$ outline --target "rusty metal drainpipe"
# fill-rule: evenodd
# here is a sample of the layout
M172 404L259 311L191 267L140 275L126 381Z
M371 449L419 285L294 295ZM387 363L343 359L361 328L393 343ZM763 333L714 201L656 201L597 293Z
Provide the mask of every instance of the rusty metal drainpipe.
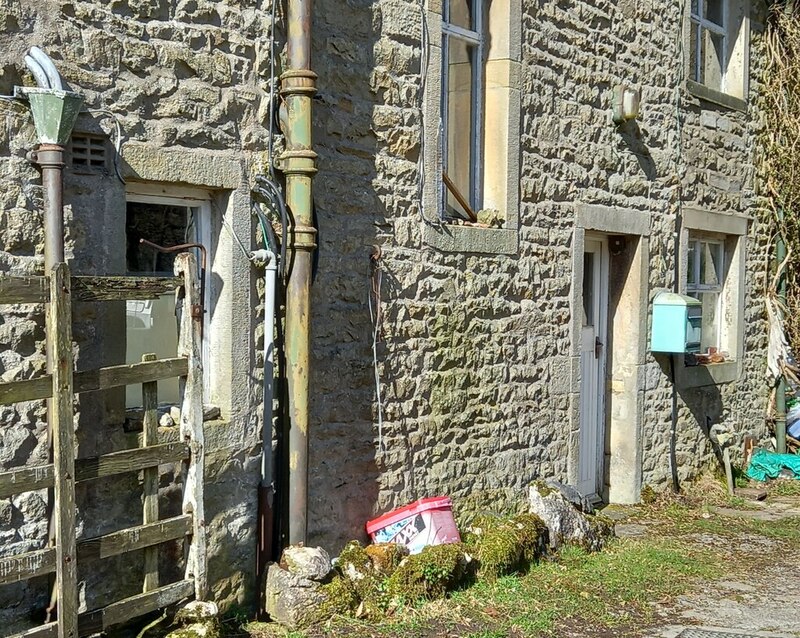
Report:
M286 201L291 219L288 235L289 261L285 323L287 371L289 396L289 505L288 544L306 543L307 534L309 410L310 294L313 251L316 247L316 230L313 224L312 199L312 177L316 172L316 154L312 149L312 98L316 91L316 74L310 70L312 0L288 0L286 22L288 26L287 69L281 76L282 128L286 138L286 149L279 158L278 167L286 175Z
M44 196L44 232L45 244L44 248L45 266L45 272L49 274L54 264L65 262L64 251L63 183L64 157L64 147L56 144L41 144L37 149L31 153L32 159L41 167L42 181Z

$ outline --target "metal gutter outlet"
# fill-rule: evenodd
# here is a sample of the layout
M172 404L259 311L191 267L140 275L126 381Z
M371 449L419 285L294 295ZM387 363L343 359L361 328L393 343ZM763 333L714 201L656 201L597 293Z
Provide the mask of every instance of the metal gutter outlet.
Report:
M25 87L15 87L15 95L29 101L40 144L54 144L63 146L68 143L72 130L83 105L83 97L76 92L53 89Z

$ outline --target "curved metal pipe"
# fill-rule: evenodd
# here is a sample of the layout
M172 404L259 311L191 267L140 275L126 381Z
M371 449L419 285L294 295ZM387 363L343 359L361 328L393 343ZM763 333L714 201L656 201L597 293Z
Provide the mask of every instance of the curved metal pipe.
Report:
M27 54L24 59L26 65L34 77L39 87L45 89L51 88L46 74L44 70L38 62L34 58Z
M48 79L50 84L49 88L57 90L63 90L63 87L61 77L52 60L46 53L34 45L29 51L29 55L42 67Z

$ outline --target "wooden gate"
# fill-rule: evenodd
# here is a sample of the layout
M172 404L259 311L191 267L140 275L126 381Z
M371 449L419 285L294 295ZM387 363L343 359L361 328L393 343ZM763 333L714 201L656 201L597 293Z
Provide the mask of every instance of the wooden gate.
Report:
M202 599L206 592L205 545L203 498L203 428L201 344L202 309L194 254L182 253L175 258L175 277L70 277L67 264L56 264L48 277L0 276L0 304L47 303L47 344L51 373L42 378L0 384L0 404L47 399L53 463L44 466L20 468L0 473L0 499L26 491L54 488L54 507L51 522L55 532L55 546L0 559L0 586L55 572L54 594L57 601L57 620L16 635L20 638L77 638L191 597ZM178 357L159 360L148 354L141 363L74 372L71 305L73 301L111 301L152 299L175 290L179 313ZM142 447L75 460L73 394L113 388L142 383L144 417ZM94 538L76 540L75 484L124 473L143 471L143 524ZM130 552L144 549L144 575L142 593L98 609L78 612L77 564ZM179 442L158 443L156 381L175 377L181 378L182 396ZM183 463L183 515L159 521L158 508L159 464ZM184 538L185 579L168 585L159 583L158 544Z

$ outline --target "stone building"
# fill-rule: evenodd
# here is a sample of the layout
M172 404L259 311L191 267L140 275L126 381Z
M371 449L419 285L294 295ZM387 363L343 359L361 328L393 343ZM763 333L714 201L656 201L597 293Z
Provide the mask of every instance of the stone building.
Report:
M715 459L707 430L723 418L759 438L765 438L767 320L761 297L768 283L769 238L756 213L754 162L763 8L758 0L661 0L485 0L316 0L311 30L318 93L314 99L315 209L318 231L311 323L309 542L336 551L350 538L362 537L365 520L418 498L443 494L453 497L459 515L512 500L535 478L556 477L610 502L637 502L643 489L689 478ZM255 598L256 503L261 451L262 273L245 257L260 242L251 210L253 177L268 172L272 8L269 2L186 0L0 0L0 94L10 95L15 85L32 84L22 59L32 45L43 47L87 106L74 129L66 172L66 249L73 271L85 274L169 271L171 264L136 244L141 237L164 245L198 239L209 251L205 337L207 403L219 408L219 418L207 423L207 521L212 596L225 605L252 605ZM40 175L25 158L36 141L26 104L4 98L0 103L0 267L11 274L43 272ZM74 326L79 367L133 361L156 344L164 357L174 345L167 301L137 306L77 306ZM723 363L687 366L683 358L649 352L652 300L663 290L684 292L702 300L702 344L726 353ZM125 423L138 396L78 396L79 457L132 445ZM43 374L43 322L30 307L6 311L0 326L0 376L4 382ZM1 409L0 469L46 462L45 407L38 403ZM94 486L79 497L80 534L98 535L138 516L137 477L121 485ZM44 495L29 492L0 503L0 553L40 548L47 538ZM31 622L30 609L46 607L47 583L0 587L0 616L13 631ZM113 599L125 578L101 576L129 566L119 562L84 576L83 603L92 608ZM631 106L641 96L637 119L613 122L615 95ZM286 40L282 9L277 7L277 52ZM164 501L175 489L171 468L163 468ZM464 223L468 207L480 223ZM176 388L159 388L167 401Z

